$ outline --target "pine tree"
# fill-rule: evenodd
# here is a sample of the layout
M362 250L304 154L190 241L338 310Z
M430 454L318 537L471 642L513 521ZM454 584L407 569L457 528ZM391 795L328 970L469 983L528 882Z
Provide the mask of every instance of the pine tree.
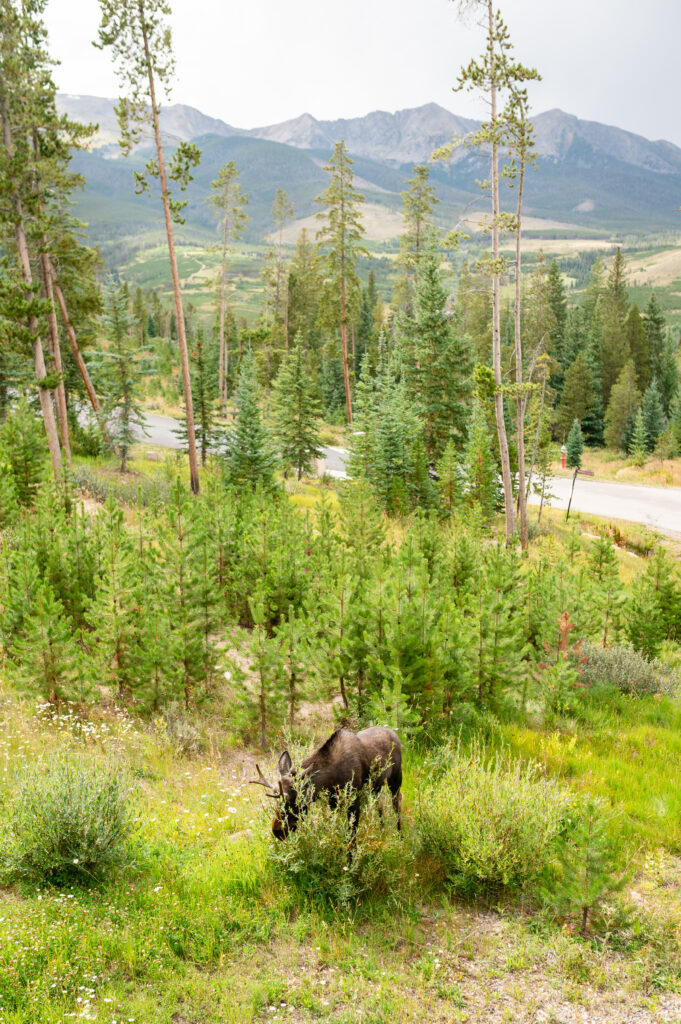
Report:
M617 853L615 844L608 832L601 804L596 800L588 800L583 805L573 825L559 840L557 848L559 873L551 878L549 887L545 888L543 894L544 902L562 917L578 912L580 923L580 934L586 935L589 918L607 896L622 888L625 879L617 871Z
M220 408L224 408L228 395L230 363L229 356L227 259L230 242L241 237L249 218L245 208L248 202L248 195L244 193L238 180L240 173L234 161L229 161L221 169L216 179L211 182L208 200L219 219L221 228L220 269L218 281L219 301L218 339L219 347L218 374L218 397Z
M671 329L667 329L658 375L656 377L659 388L664 413L668 416L675 398L679 392L678 342L673 338Z
M575 419L581 421L592 406L594 395L592 374L583 355L580 352L576 359L567 369L564 376L560 402L556 411L556 428L561 439L565 438L571 426Z
M285 288L283 274L283 232L286 222L294 217L294 205L289 202L286 192L277 187L271 212L277 233L277 252L275 297L274 314L275 320L283 319L282 310L286 308ZM286 334L286 341L288 349L288 334Z
M640 407L636 414L633 432L627 449L635 465L640 466L644 466L648 449L648 436L643 413Z
M650 453L654 450L658 440L665 427L665 417L661 397L656 381L654 377L643 396L641 407L641 411L645 432L645 450Z
M612 390L605 418L605 440L608 447L614 449L623 448L625 429L629 418L635 417L635 411L639 404L639 394L636 384L636 373L633 361L629 360L625 365L619 377Z
M549 266L546 278L546 286L548 303L551 313L551 325L549 329L550 342L547 347L553 357L558 363L563 364L562 356L568 316L567 301L563 279L556 259L554 258Z
M469 503L477 505L486 519L491 519L497 511L500 499L497 467L492 454L490 438L484 413L477 399L473 405L463 463L464 467L466 496Z
M359 284L356 274L356 260L367 252L360 243L364 232L360 214L360 206L364 199L354 186L353 162L348 154L344 141L337 143L328 165L324 168L331 176L329 187L316 201L327 208L316 215L325 222L316 236L325 251L324 264L326 275L322 311L324 322L333 329L340 330L347 423L352 424L352 407L348 329L351 308L358 303Z
M608 404L611 391L630 357L627 338L626 321L628 310L628 299L626 286L624 260L620 249L618 246L603 296L603 318L602 351L603 376L602 381L604 403Z
M318 326L320 299L322 284L320 258L314 243L310 240L306 230L302 229L297 239L295 250L288 267L288 309L287 324L289 341L300 334L305 345L316 352L319 346L319 331Z
M39 425L26 400L22 399L0 427L0 452L3 462L7 462L11 475L13 493L19 504L28 507L34 504L44 475L47 453Z
M438 485L441 508L451 516L461 503L463 495L463 483L462 472L454 443L450 438L445 447L443 453L437 465Z
M200 152L193 143L182 141L176 147L168 166L166 166L159 120L160 108L157 92L162 89L168 94L175 67L170 28L166 20L171 11L165 0L99 0L102 16L96 45L100 48L111 47L120 84L128 93L121 97L116 111L121 132L120 146L124 155L128 156L139 141L145 127L151 123L154 135L155 157L148 161L143 171L134 171L137 192L150 192L149 177L158 179L163 207L174 297L177 332L180 351L186 416L191 486L194 493L199 493L199 475L194 433L194 421L189 362L185 331L185 324L175 246L173 223L182 223L181 211L187 202L172 198L168 182L173 181L184 191L192 179L192 170L200 161Z
M459 333L458 325L452 322L446 311L447 295L443 286L439 266L440 262L436 240L432 237L424 243L421 239L422 247L417 270L417 284L413 319L407 320L407 331L410 337L407 357L403 362L403 372L412 397L425 424L425 440L428 456L432 460L439 458L449 438L453 438L459 446L465 441L470 393L471 366L467 340Z
M25 618L22 636L16 638L14 645L14 657L16 661L16 676L32 692L54 704L74 698L73 687L77 650L73 626L62 605L47 585L42 584L37 591L32 612Z
M430 168L426 165L416 165L413 169L413 177L405 181L410 189L402 191L404 232L400 237L400 254L399 261L402 267L402 271L395 286L394 304L397 309L408 310L413 299L420 257L425 248L429 235L434 231L433 208L438 201L434 187L430 182Z
M665 338L665 318L654 292L651 292L650 298L646 307L643 319L643 325L646 354L649 360L646 377L642 389L646 387L654 377L660 380Z
M312 473L314 466L314 461L322 456L318 422L321 413L321 409L314 380L310 372L309 360L303 348L302 338L299 334L292 349L283 360L274 385L273 402L273 433L285 470L292 466L300 481L303 472Z
M255 362L251 351L247 351L242 360L235 397L236 411L235 425L230 434L227 443L226 466L228 482L240 489L253 490L260 484L267 489L273 485L273 475L276 459L272 450L269 436L262 423L259 402L259 390Z
M195 420L195 434L202 467L206 464L207 456L216 450L223 433L216 425L216 406L219 394L219 380L216 370L215 345L207 346L202 327L196 327L195 337L189 337L192 391L194 400ZM186 451L187 437L186 421L173 431L182 443L182 449Z
M637 384L640 391L645 391L650 381L651 366L650 353L650 339L645 327L645 323L637 305L633 305L626 316L625 327L628 350L636 368Z
M102 329L108 345L99 355L101 389L104 397L107 433L121 460L120 472L126 472L129 449L137 439L135 428L146 434L144 409L142 403L142 377L139 359L140 348L138 339L135 335L137 324L129 309L127 298L122 288L117 288L110 281L105 291Z
M492 363L496 388L494 397L495 411L504 496L506 536L508 542L514 532L514 499L502 388L501 353L501 278L505 263L500 251L501 232L509 222L508 216L502 213L500 203L500 153L505 149L511 149L511 161L503 171L511 176L515 173L516 160L524 167L526 156L519 156L529 145L529 124L525 118L525 82L539 78L538 71L524 66L514 58L508 30L499 11L495 9L493 0L474 0L474 6L483 14L486 31L486 46L481 56L461 69L455 90L476 90L482 92L489 103L490 117L465 139L469 146L491 150L491 178L481 183L483 188L491 193L491 221L492 251L485 264L492 281ZM453 151L451 145L436 152L436 156L449 157ZM519 237L520 219L517 213L512 223ZM522 189L519 189L519 213L522 205ZM500 110L503 94L507 97L506 105Z

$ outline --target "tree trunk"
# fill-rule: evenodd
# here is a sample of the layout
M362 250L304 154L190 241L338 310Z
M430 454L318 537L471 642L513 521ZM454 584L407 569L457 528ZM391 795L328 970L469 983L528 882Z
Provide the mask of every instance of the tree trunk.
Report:
M50 306L48 314L48 324L51 342L50 346L56 373L61 377L56 390L58 420L62 447L67 464L71 466L71 455L68 429L66 395L63 377L63 370L52 280L50 272L49 257L45 254L41 254L41 274L44 294Z
M501 369L500 304L500 293L499 248L500 238L499 221L500 211L499 188L498 143L496 136L497 108L497 86L493 76L490 90L491 112L491 121L493 128L491 170L492 186L492 251L493 269L492 282L493 304L493 369L496 386L495 395L495 414L500 454L505 506L505 524L506 540L508 544L514 532L513 490L512 485L508 444L504 416ZM494 43L494 17L493 0L488 0L488 15L491 58L493 65L495 60Z
M187 433L187 440L191 489L194 494L199 494L199 475L195 436L193 407L189 363L183 310L169 199L168 185L160 129L158 107L155 96L155 86L142 0L138 0L138 5L148 79L160 185L163 205L176 314L178 339L181 357Z
M344 256L341 260L340 296L341 300L341 329L342 349L343 369L346 401L347 421L349 426L353 423L348 358L347 331L346 293L344 264Z
M568 521L570 512L571 504L573 496L575 483L579 470L578 466L574 472L571 491L570 497L566 514L566 521Z
M220 290L219 329L219 373L218 402L220 411L224 411L227 396L226 379L226 344L225 331L226 309L226 262L228 227L228 216L226 212L223 224L223 233L221 263Z
M62 461L51 395L47 389L40 386L40 382L47 376L41 339L38 330L38 321L34 315L28 318L28 327L33 337L32 344L35 377L37 382L41 408L55 480L60 480ZM24 226L24 221L20 195L15 185L12 198L15 216L14 230L19 262L23 281L27 289L32 287L33 281L29 255ZM14 154L10 121L4 96L0 95L0 116L2 120L3 140L7 156L11 159Z
M523 400L523 368L521 322L521 224L525 169L525 157L521 155L521 161L518 188L516 235L515 309L515 353L517 394L516 399L518 462L518 504L520 520L520 533L522 550L527 550L528 544L527 515L527 502L525 478L525 455L524 418L525 404Z
M75 331L70 320L64 296L58 281L54 267L49 256L47 256L47 263L61 315L74 358L83 381L92 407L104 436L108 441L108 435L102 412L101 406L91 381L88 370L78 346Z

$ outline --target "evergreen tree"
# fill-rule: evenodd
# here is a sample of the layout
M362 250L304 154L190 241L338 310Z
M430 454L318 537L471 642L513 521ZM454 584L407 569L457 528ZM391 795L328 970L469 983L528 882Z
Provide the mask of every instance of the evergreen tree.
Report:
M359 301L359 283L356 273L357 258L367 253L361 243L364 232L360 214L360 206L364 199L354 186L352 166L353 162L347 152L344 141L337 143L329 163L325 168L331 177L328 189L316 200L327 208L316 215L325 221L317 236L326 253L323 257L326 276L323 294L322 317L327 326L340 332L347 422L352 423L352 407L348 329L351 308Z
M284 319L284 312L286 307L285 284L283 269L283 232L286 222L294 217L294 208L285 191L277 187L274 201L271 209L271 213L277 233L277 252L274 315L275 320ZM285 341L288 349L288 334Z
M273 475L276 459L272 450L269 436L262 423L259 402L259 389L254 358L249 349L242 360L235 397L236 411L235 425L230 434L227 443L226 466L228 482L241 489L252 490L261 485L268 489L273 483Z
M302 339L299 334L292 349L282 361L274 386L273 405L273 435L277 443L284 469L292 467L300 480L303 472L312 473L314 466L314 461L322 456L318 422L321 412L317 391L303 347Z
M464 467L466 496L469 503L477 505L486 519L491 519L498 509L500 497L497 466L492 454L490 437L484 413L479 402L474 400L467 440L464 452Z
M626 316L625 327L628 350L636 368L637 386L641 392L645 391L651 379L650 340L648 333L645 328L645 323L637 305L633 305Z
M625 880L617 873L617 852L615 844L608 833L601 805L595 800L588 800L583 806L571 829L567 830L558 843L557 849L559 870L543 893L544 902L562 916L579 915L581 936L586 936L589 918L608 895L622 888Z
M219 394L219 380L216 370L215 346L207 346L202 327L197 327L194 337L189 336L189 347L191 363L191 378L195 417L195 435L202 466L205 465L208 454L215 451L223 433L216 425L216 406ZM186 450L187 436L186 422L173 431L182 443L183 450Z
M668 329L666 333L665 341L659 366L659 371L656 377L659 388L664 413L668 416L675 398L679 392L679 379L678 346L677 342L672 336L672 332Z
M23 635L15 639L14 650L17 677L34 693L54 704L74 698L73 686L77 656L76 640L72 623L65 614L63 606L47 585L41 584L37 590L33 609L24 622ZM81 691L78 695L81 699L87 695Z
M556 428L560 439L564 439L575 419L581 421L591 407L594 399L593 380L590 370L584 357L581 352L574 361L567 369L564 376L560 402L556 411Z
M665 339L665 318L654 292L651 292L650 298L646 307L643 319L643 327L645 339L645 348L648 359L647 374L641 390L648 386L653 377L660 380Z
M192 179L192 170L200 162L200 152L193 143L182 141L176 147L170 162L166 165L159 120L160 110L158 95L161 89L168 91L175 67L170 28L166 21L171 10L165 0L99 0L102 16L98 36L98 48L111 47L121 87L127 91L115 108L121 132L121 149L127 157L143 135L144 128L152 124L156 156L147 162L143 171L134 171L137 192L150 192L149 177L158 179L163 207L175 305L176 324L181 360L187 429L191 486L194 493L199 492L199 476L194 433L194 421L188 350L174 236L173 222L182 223L181 212L186 203L172 197L168 181L174 182L184 191Z
M287 324L289 341L301 334L304 345L313 350L317 350L319 346L319 332L317 324L319 317L320 296L322 287L320 260L318 253L306 230L302 229L298 237L294 253L289 263L288 274L288 308Z
M556 259L554 258L549 266L546 278L546 292L551 315L551 324L549 330L550 343L547 347L554 359L559 363L563 363L563 351L568 314L567 303L563 278Z
M47 458L47 453L39 424L25 399L22 399L0 428L0 456L7 465L11 476L13 494L20 505L29 507L34 504L44 475Z
M138 356L140 352L139 341L135 336L136 322L129 309L127 298L122 288L117 288L111 281L106 288L102 318L102 329L109 346L99 353L100 378L104 401L108 435L121 460L120 471L126 472L129 448L136 442L135 428L146 434L145 417L142 402L142 388L141 369Z
M227 259L231 242L241 237L249 219L245 207L248 202L248 195L244 193L239 181L239 172L234 161L229 161L221 168L217 178L211 182L208 200L220 222L221 235L220 256L220 269L218 281L219 303L218 336L219 353L218 364L218 397L220 409L224 407L228 397L230 365L229 352Z
M431 460L439 458L448 439L452 437L460 447L466 435L470 386L471 365L467 341L462 337L446 312L447 295L442 284L436 241L431 237L423 249L418 264L414 317L406 322L409 341L402 369L412 397L425 424L425 442L428 455Z
M402 271L395 286L394 304L397 309L408 310L413 299L419 262L422 252L426 246L429 236L434 230L433 209L438 200L433 186L430 182L430 168L426 165L416 165L413 169L413 177L407 180L408 190L402 191L404 232L400 237L400 261Z
M440 496L440 503L443 510L450 515L460 506L463 495L463 485L462 472L454 443L450 438L445 447L443 453L437 465L438 485Z
M646 456L649 450L648 445L648 436L644 416L642 411L639 407L635 419L633 432L627 449L635 465L639 466L643 466L646 460Z
M641 411L645 434L645 450L650 453L654 450L658 440L665 427L665 417L660 393L654 378L643 395Z
M629 360L622 370L613 388L605 418L605 442L611 449L618 449L623 447L626 427L631 416L632 422L639 403L639 394L636 384L636 371L633 361Z
M628 299L626 286L624 260L620 249L618 246L603 295L603 317L602 350L603 377L602 382L604 403L608 404L611 391L630 357L627 338L626 321L628 310Z

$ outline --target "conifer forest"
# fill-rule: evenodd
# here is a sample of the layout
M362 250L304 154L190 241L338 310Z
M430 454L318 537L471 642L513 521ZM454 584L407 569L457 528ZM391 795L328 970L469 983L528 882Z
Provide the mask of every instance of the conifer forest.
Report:
M322 178L314 196L271 150L254 186L251 137L216 160L216 136L182 137L167 130L166 100L177 76L168 0L89 0L98 11L97 53L118 81L115 144L65 110L45 19L47 0L0 1L0 1024L318 1022L661 1022L681 1021L681 321L672 279L656 283L641 261L676 258L679 235L541 226L532 189L545 164L529 96L547 69L524 65L497 0L471 0L456 9L475 28L479 47L452 76L453 97L476 97L487 114L417 163L384 165L381 180L400 198L393 233L371 234L378 210L369 159L339 137L327 151L308 144ZM100 144L113 182L126 174L125 216L113 202L106 238L82 214ZM401 744L401 796L379 784L397 761L350 762L345 752L373 726L393 730ZM463 165L473 198L463 202L445 177ZM678 526L656 518L664 503L678 502ZM631 492L646 514L628 513Z

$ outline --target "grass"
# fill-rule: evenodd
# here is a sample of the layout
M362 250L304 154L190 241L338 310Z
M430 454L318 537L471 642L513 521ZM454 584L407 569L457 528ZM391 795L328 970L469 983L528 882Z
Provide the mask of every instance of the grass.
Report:
M650 457L642 467L635 466L629 458L625 458L621 454L604 449L585 449L582 461L582 468L593 473L595 478L605 480L662 487L681 487L681 458L662 460L656 457ZM572 471L561 469L560 462L556 462L552 469L557 476L572 477Z
M424 879L410 905L401 911L374 908L370 913L316 911L272 869L267 853L267 824L260 791L249 786L254 756L234 746L223 717L201 757L186 759L173 744L161 719L144 725L121 712L100 710L83 722L73 708L53 717L0 691L0 796L13 772L61 750L86 750L97 759L116 754L137 780L141 830L134 865L94 890L73 885L60 889L26 883L0 893L0 1020L5 1024L55 1024L70 1020L211 1024L271 1020L296 1022L481 1021L549 1019L561 1007L589 1006L606 1020L624 1021L623 1006L648 1022L651 1006L680 1013L678 955L673 933L679 926L678 876L671 858L681 843L679 783L681 707L674 701L616 699L608 709L586 705L578 729L564 725L549 732L509 726L502 730L506 743L573 787L606 795L622 815L628 849L647 849L636 885L640 898L654 903L654 910L617 911L610 942L585 941L538 921L528 910L464 907L428 887L428 863L416 864ZM422 759L410 750L405 779L406 832L413 828L416 774Z

